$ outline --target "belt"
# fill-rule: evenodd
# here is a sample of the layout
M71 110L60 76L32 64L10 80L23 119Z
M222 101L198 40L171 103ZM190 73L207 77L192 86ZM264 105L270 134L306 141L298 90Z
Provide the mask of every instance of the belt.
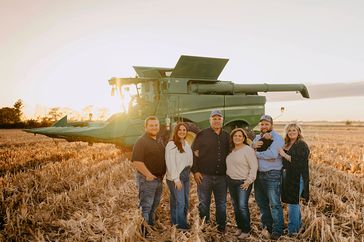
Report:
M269 174L273 172L280 172L283 170L270 170L268 171L258 171L259 174Z
M160 179L163 180L164 176L165 175L158 175L152 174L158 178L156 179ZM137 175L138 174L143 177L145 178L145 176L141 173L137 171Z

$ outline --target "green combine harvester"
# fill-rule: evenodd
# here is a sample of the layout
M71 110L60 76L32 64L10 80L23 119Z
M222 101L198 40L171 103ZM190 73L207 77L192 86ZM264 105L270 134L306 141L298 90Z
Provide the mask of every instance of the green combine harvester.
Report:
M300 92L304 98L309 98L309 94L305 85L301 84L236 84L230 81L221 81L217 79L227 63L228 59L188 56L182 55L174 68L167 68L134 66L136 77L132 78L112 78L108 81L113 93L118 92L122 100L130 101L124 112L114 114L106 122L67 123L67 115L51 127L24 130L31 133L44 135L54 138L61 138L70 141L84 141L90 144L98 142L114 144L123 147L132 147L135 141L144 131L144 119L148 116L153 115L158 117L161 123L161 134L165 139L169 138L171 130L178 121L188 122L191 139L198 130L209 126L209 116L211 111L215 109L222 110L224 117L224 127L228 132L237 127L241 127L247 130L251 130L258 124L260 116L264 114L266 100L265 96L260 96L257 92Z

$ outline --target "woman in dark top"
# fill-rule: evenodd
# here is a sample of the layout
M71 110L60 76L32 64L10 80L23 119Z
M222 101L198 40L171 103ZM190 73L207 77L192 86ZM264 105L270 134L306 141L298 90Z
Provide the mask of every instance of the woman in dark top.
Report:
M282 202L288 203L288 234L291 235L298 233L301 226L301 209L299 203L300 197L304 198L307 202L309 199L309 173L308 160L310 152L308 146L303 139L301 128L295 123L289 123L285 129L285 146L279 150L280 155L282 156L283 166L282 197Z

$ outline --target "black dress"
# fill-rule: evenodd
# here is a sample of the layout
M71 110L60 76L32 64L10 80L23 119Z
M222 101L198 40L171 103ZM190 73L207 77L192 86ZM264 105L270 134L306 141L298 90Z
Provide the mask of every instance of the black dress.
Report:
M302 140L297 140L286 153L291 156L291 162L283 158L283 168L286 174L282 182L282 191L281 196L282 202L293 204L299 204L299 199L300 178L302 175L303 181L303 191L301 197L308 201L309 199L309 173L308 160L310 152L307 144Z

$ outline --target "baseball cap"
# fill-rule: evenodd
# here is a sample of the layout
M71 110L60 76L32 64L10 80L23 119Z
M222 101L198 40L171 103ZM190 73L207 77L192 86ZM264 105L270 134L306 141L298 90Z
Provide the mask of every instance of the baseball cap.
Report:
M217 116L223 117L223 116L220 110L213 110L210 115L210 117Z
M271 123L272 124L273 124L273 120L271 116L269 115L262 115L260 119L260 122L264 120L265 121L267 121Z

